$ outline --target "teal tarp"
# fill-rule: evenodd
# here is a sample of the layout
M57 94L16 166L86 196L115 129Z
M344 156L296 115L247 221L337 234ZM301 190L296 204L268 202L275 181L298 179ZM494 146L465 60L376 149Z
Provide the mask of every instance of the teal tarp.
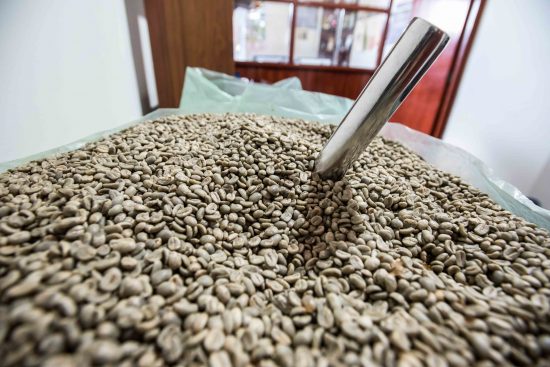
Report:
M299 118L307 120L315 120L327 123L338 123L345 115L353 103L351 99L320 93L306 91L302 90L300 81L296 78L286 79L272 85L253 83L245 80L220 73L198 68L187 68L182 96L179 108L185 113L226 112L243 112L273 115L291 118Z

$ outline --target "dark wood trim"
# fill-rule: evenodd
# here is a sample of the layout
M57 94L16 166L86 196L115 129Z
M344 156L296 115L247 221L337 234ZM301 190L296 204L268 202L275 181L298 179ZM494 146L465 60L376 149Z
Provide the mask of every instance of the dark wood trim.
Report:
M354 11L363 11L383 13L388 13L389 15L390 9L386 9L366 6L354 4L338 3L326 3L311 1L297 1L296 3L298 6L317 7L336 9L342 9Z
M291 24L290 42L289 59L288 63L292 65L293 63L294 65L294 49L295 37L295 33L297 14L297 5L296 1L293 1Z
M324 93L355 99L359 94L372 75L372 73L353 73L340 71L304 69L299 67L290 68L288 67L277 67L267 68L262 66L262 64L257 64L253 66L241 65L237 65L236 68L240 75L256 82L273 83L280 80L292 77L296 77L300 79L302 86L305 90Z
M390 0L389 11L387 14L387 17L385 27L383 32L382 39L380 47L377 58L377 62L376 65L378 66L381 64L383 56L383 52L385 47L387 34L389 28L389 24L391 15L391 11L393 4L393 0Z
M371 74L375 71L371 69L354 68L343 66L336 66L314 65L291 64L283 63L269 63L245 61L236 61L235 64L238 67L255 67L271 69L280 69L301 70L324 71L340 72L344 73Z
M445 128L456 97L456 95L473 42L486 4L486 0L471 0L470 6L463 30L460 37L458 47L453 61L442 101L439 108L432 130L431 135L436 137L441 138Z

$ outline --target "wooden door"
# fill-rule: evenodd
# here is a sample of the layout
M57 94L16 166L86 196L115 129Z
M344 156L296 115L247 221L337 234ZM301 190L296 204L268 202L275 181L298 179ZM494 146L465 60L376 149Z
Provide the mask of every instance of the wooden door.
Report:
M232 35L233 0L145 0L145 8L148 22L159 101L159 107L177 107L180 101L186 66L198 66L230 74L234 74L235 66L233 59Z

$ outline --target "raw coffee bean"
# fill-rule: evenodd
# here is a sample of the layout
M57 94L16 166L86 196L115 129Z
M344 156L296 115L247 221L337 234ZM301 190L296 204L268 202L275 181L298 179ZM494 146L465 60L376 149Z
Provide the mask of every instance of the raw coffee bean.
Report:
M318 311L317 320L318 324L322 327L326 329L330 329L333 326L334 322L334 318L332 312L329 307L325 306Z
M83 366L88 365L153 366L175 365L246 366L361 366L434 366L545 365L550 355L550 233L501 208L486 195L454 176L436 169L400 144L377 136L341 181L321 180L311 173L315 159L335 127L312 122L246 114L165 116L136 125L74 151L37 160L0 174L0 353L3 365Z
M113 250L116 251L120 252L122 254L127 254L133 252L136 248L136 243L134 239L132 238L122 238L120 239L116 239L112 241L111 241L110 245Z
M79 245L76 249L74 253L74 257L79 260L82 261L88 261L94 259L95 255L96 255L97 251L96 249L90 246L86 245Z
M216 328L209 330L204 340L204 348L208 351L210 352L218 350L222 347L225 341L225 337L222 329Z
M27 231L21 231L12 234L7 237L7 243L10 244L21 244L30 240L31 236L31 233Z
M370 258L369 256L365 262L365 266L368 270L372 272L376 270L379 266L380 265L380 261L378 258L374 257L371 256Z
M99 364L114 363L118 361L122 356L122 351L120 345L110 340L97 340L92 343L89 348L89 352L92 359L95 363Z
M249 201L253 202L251 203L256 203L260 200L262 199L262 195L258 192L256 192L249 196Z
M212 353L209 358L209 366L214 367L231 367L232 365L231 360L229 354L225 351L224 352L223 350Z
M122 272L117 268L111 268L106 271L99 284L99 288L103 291L107 292L111 292L117 289L121 283L122 279Z
M176 325L168 325L161 331L157 338L157 344L161 350L162 355L164 360L169 363L172 363L179 360L182 355L184 351L183 338L179 329Z
M122 281L120 285L120 296L123 297L128 297L138 295L143 291L143 287L142 283L138 279L130 277L125 277Z

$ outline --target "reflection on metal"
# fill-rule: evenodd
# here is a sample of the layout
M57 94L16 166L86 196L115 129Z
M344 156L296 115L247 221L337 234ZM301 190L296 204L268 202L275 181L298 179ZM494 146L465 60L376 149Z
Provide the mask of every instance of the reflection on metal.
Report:
M361 154L437 58L447 44L449 38L446 33L423 19L414 18L382 64L378 68L361 93L350 110L330 138L316 160L314 171L319 174L321 178L337 180L341 179L352 164Z

